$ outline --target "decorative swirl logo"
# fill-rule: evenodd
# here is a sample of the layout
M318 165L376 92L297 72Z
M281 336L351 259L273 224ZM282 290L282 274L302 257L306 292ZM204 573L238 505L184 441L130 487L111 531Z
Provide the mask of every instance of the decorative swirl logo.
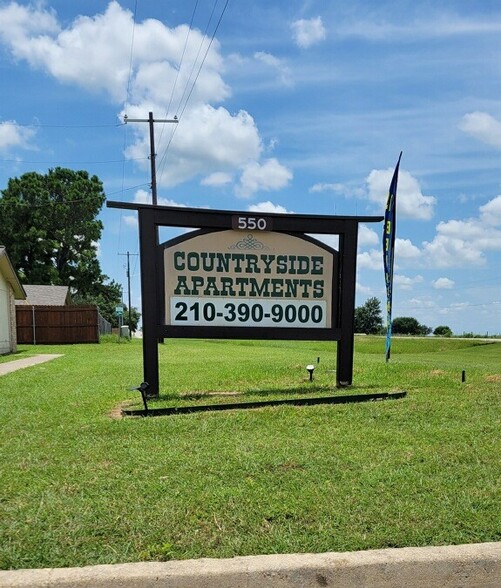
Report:
M251 234L244 238L233 245L229 247L229 249L250 250L268 250L270 247L265 246L262 242L258 240Z

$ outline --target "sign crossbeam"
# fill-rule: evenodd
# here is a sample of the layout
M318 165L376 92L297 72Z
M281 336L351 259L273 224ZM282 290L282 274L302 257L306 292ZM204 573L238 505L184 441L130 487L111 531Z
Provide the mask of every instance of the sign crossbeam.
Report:
M197 208L160 206L113 201L107 201L107 207L112 208L134 210L139 212L149 210L155 213L155 226L164 226L198 228L203 227L210 228L231 229L234 217L251 218L273 218L273 230L285 232L299 232L321 234L341 234L346 232L348 225L353 224L357 227L359 223L371 223L383 221L383 216L349 216L311 215L268 213L263 214L235 211L210 210Z

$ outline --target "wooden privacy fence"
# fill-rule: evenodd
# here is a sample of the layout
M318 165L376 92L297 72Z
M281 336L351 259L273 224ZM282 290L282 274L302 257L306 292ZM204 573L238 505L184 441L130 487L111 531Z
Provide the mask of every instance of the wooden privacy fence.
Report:
M91 305L59 306L41 306L21 305L16 307L17 339L18 344L55 344L78 343L99 343L99 315L97 306Z

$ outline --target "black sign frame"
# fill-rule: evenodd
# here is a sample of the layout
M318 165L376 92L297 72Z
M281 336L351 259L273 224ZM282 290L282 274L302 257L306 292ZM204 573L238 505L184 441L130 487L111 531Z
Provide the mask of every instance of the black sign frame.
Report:
M108 201L106 207L138 211L140 250L143 338L143 369L144 381L149 383L149 395L158 397L160 388L158 358L158 340L167 337L180 337L246 339L266 339L272 333L274 339L303 340L337 340L336 386L341 387L351 386L353 378L355 291L358 230L359 223L382 222L383 216L344 216L261 213L164 206ZM235 228L235 218L242 219L242 231L249 230L249 225L261 218L266 219L265 230L272 225L272 231L285 233L309 240L308 233L339 235L338 259L335 265L338 274L332 279L338 290L332 294L333 304L331 313L336 313L335 328L309 329L304 328L167 326L161 323L164 315L163 294L163 256L164 244L158 245L158 227L177 227L203 229L208 231L231 230Z

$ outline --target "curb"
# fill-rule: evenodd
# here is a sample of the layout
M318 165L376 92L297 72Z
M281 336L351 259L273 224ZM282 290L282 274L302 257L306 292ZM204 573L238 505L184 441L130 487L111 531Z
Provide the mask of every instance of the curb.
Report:
M78 568L52 568L32 570L0 571L0 588L137 588L157 588L161 587L178 588L310 588L326 587L335 588L401 588L405 586L419 588L499 588L501 584L501 542L438 547L418 547L339 553L272 555L237 557L230 559L207 559L108 565L101 565Z

